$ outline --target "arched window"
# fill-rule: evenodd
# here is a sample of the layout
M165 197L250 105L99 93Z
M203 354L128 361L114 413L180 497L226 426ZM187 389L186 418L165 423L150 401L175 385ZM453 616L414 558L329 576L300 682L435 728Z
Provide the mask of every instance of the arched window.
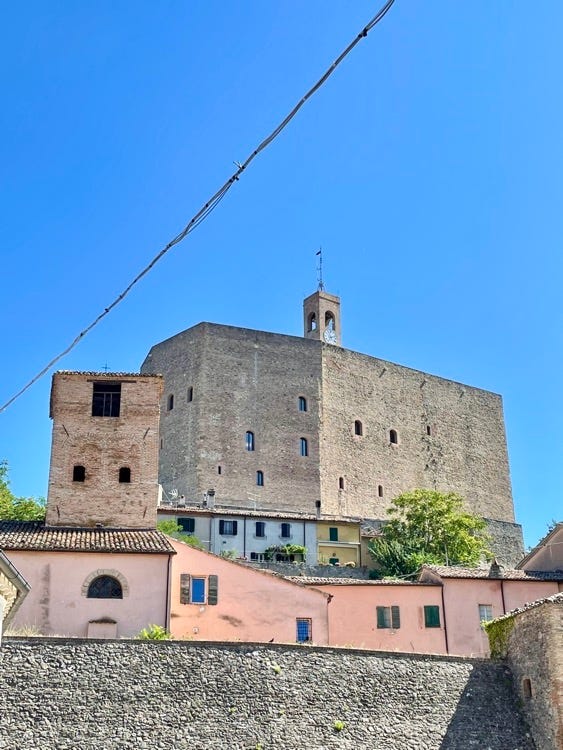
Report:
M264 476L263 471L259 470L256 473L256 482L257 486L264 486Z
M383 487L382 485L378 485L378 497L383 497L384 492L383 491Z
M330 327L328 328L334 329L335 325L335 321L333 313L329 311L328 310L325 314L325 327Z
M307 327L309 332L315 331L317 328L317 320L316 315L313 311L308 317L308 325Z
M87 598L118 599L123 599L123 593L121 583L114 577L106 575L102 575L94 579L89 585L87 593Z
M393 444L398 444L398 434L396 430L392 429L389 434L390 443Z
M73 482L85 482L85 467L81 465L75 465L73 468L73 479L72 477Z
M175 395L171 394L168 396L167 403L167 410L169 411L173 409L174 407L174 396Z
M245 440L246 450L249 451L254 451L255 449L255 437L253 432L249 431L246 432Z
M307 401L305 397L300 396L298 399L298 408L300 412L307 412Z
M302 437L301 439L300 437L300 455L304 457L308 457L308 442L306 438Z
M345 482L343 477L339 477L338 483L339 485L339 490L344 490L345 488Z
M130 483L131 481L131 471L129 467L121 467L119 470L119 483Z
M187 402L192 402L193 400L193 394L194 390L193 387L190 386L187 391Z
M355 420L354 425L354 434L357 436L362 436L363 434L363 426L361 421L359 420Z

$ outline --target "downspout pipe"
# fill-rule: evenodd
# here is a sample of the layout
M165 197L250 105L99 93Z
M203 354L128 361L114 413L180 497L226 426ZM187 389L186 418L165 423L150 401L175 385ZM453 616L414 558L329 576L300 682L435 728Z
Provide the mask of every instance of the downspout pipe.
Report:
M445 642L446 654L449 654L449 648L447 628L446 610L445 606L444 587L441 583L441 591L442 609L444 625L444 632Z

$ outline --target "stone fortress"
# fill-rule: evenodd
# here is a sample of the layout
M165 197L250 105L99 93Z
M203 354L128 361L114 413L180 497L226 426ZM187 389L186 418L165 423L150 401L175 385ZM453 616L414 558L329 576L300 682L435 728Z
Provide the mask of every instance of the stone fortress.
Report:
M141 373L164 375L160 435L160 481L166 494L185 496L189 505L202 503L212 488L216 503L221 506L361 517L373 521L384 520L391 499L416 487L458 492L466 499L469 509L488 520L495 553L503 560L517 561L524 554L521 527L515 524L501 396L341 347L340 299L320 289L304 300L304 337L298 337L202 322L152 347L141 368Z

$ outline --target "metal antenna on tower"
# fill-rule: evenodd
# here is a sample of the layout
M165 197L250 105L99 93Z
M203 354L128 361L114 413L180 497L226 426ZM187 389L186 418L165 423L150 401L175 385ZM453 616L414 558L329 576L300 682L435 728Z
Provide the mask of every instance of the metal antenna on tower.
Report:
M323 278L322 257L322 246L316 254L319 258L318 273L318 290L323 292L324 288Z

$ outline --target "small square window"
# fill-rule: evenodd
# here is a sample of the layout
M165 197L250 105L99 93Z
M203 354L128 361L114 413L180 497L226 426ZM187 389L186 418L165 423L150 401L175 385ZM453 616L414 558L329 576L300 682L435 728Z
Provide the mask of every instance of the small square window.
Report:
M92 416L97 417L120 417L120 411L121 383L112 383L104 381L93 383L92 412Z
M177 523L181 528L184 533L194 534L195 528L195 518L190 518L182 517L177 519Z

